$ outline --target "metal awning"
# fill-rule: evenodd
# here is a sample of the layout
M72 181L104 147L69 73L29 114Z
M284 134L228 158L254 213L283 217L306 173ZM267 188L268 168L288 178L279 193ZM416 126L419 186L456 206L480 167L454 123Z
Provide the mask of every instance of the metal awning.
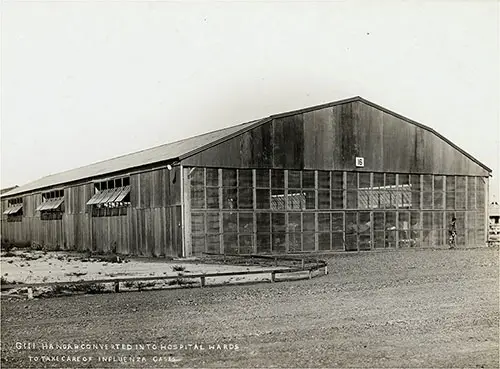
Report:
M64 201L64 197L58 197L60 198L56 198L50 199L40 204L35 210L37 211L56 210L61 206Z
M24 206L21 204L17 204L19 205L15 205L11 207L10 207L3 212L4 215L14 215L19 212L22 208Z
M50 207L45 208L45 210L56 210L63 204L64 200L64 199L62 196L61 198L57 198L52 201L51 200Z
M99 204L100 203L102 198L107 194L109 190L104 190L97 192L87 203L87 205Z
M121 188L121 191L117 197L116 196L115 202L119 202L123 201L123 200L130 191L130 186L126 186Z
M126 186L124 187L120 187L111 189L107 189L99 192L94 195L87 203L87 205L101 204L115 202L121 202L130 191L130 186Z

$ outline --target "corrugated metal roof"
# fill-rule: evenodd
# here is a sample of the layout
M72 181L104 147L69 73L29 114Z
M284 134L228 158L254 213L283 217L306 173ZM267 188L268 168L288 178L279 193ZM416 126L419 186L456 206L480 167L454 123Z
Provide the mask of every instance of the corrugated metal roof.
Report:
M440 138L490 173L491 169L431 128L394 112L360 97L359 96L315 106L273 115L269 117L245 123L200 135L114 158L56 174L47 176L12 190L5 194L1 194L0 197L11 196L49 187L105 175L160 162L186 158L191 155L195 154L273 119L294 115L357 101L362 102L412 124L431 132Z
M218 141L259 123L261 120L253 121L230 127L159 146L133 153L117 157L78 168L47 176L14 189L4 195L11 196L43 188L100 176L142 166L175 159L179 158L191 152L212 144Z

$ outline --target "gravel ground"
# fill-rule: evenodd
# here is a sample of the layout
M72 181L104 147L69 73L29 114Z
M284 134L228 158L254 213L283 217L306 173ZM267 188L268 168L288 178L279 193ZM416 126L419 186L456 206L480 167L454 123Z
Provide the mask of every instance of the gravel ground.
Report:
M140 368L169 367L392 367L436 368L440 367L499 368L499 289L498 248L450 250L418 250L340 255L329 259L329 275L309 280L263 284L112 294L76 296L60 298L6 301L2 302L2 367ZM103 358L122 361L104 362Z

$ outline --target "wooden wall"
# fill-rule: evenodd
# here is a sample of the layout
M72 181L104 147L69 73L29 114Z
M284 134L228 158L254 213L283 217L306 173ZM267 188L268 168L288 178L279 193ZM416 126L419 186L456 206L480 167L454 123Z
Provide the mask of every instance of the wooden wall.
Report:
M319 110L275 119L216 146L185 159L182 165L191 166L206 166L242 168L269 168L302 169L355 170L355 157L365 157L364 171L409 173L427 173L484 176L489 176L487 171L436 135L431 132L364 103L357 101Z
M38 193L23 196L23 215L22 222L7 222L7 217L2 214L2 238L17 242L35 242L41 245L79 251L92 250L98 252L114 252L142 256L182 256L182 230L180 196L180 179L179 168L175 167L171 172L164 168L131 174L131 204L127 209L127 215L92 217L91 208L85 204L94 195L94 186L91 182L65 188L65 211L61 220L40 220L40 213L35 210L42 200L42 195ZM7 207L7 199L1 201L2 213Z

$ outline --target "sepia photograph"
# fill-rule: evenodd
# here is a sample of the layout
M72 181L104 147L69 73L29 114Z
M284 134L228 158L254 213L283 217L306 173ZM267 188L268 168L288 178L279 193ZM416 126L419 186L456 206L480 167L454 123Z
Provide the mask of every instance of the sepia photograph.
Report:
M159 0L2 0L0 14L1 51L0 58L1 125L0 194L1 217L0 368L500 368L500 204L500 2L496 0L333 0L329 1Z

